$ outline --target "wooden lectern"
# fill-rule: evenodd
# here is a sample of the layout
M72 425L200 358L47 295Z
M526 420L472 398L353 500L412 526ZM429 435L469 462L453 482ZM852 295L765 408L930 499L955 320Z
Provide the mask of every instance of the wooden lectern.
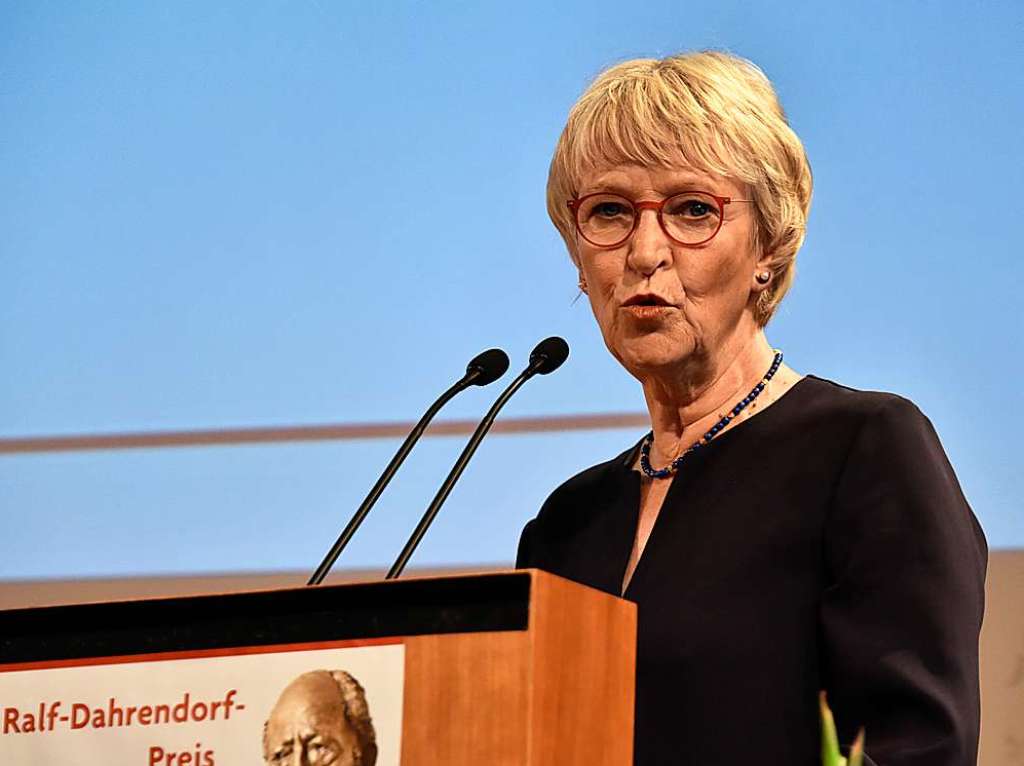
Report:
M0 665L27 667L112 657L347 640L397 638L406 646L401 759L402 766L629 766L632 762L636 624L634 604L536 570L469 576L415 579L232 594L0 611Z

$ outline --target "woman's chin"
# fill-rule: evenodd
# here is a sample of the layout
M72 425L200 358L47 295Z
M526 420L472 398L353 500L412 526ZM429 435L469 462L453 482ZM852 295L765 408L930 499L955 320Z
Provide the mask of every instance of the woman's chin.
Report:
M695 346L691 338L674 338L656 334L645 335L645 336L621 339L610 349L613 354L626 369L636 376L654 372L682 364L694 352Z

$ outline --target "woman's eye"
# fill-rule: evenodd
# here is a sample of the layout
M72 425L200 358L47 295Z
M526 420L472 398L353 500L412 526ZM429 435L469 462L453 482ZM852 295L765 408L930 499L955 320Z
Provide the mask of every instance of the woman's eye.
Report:
M701 199L691 199L680 200L672 204L667 211L670 215L694 219L704 218L710 216L717 216L719 213L718 209L711 202Z
M592 212L593 216L608 218L618 217L627 213L626 208L622 203L614 202L603 202L595 206Z

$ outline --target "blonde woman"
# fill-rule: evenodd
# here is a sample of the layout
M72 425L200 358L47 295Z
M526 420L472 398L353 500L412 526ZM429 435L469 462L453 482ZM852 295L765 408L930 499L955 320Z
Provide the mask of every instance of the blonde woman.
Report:
M975 762L979 722L977 643L982 614L987 545L929 421L911 402L892 394L858 391L790 368L763 331L790 286L811 200L811 173L802 144L788 124L768 78L750 62L724 53L707 52L623 63L601 74L573 107L553 157L548 185L548 212L564 239L608 350L642 386L651 420L650 434L618 456L575 476L556 490L521 536L518 566L538 567L637 602L639 613L635 757L637 765L728 766L753 762L791 766L819 762L817 692L826 690L844 742L865 725L870 759L882 766L964 766Z

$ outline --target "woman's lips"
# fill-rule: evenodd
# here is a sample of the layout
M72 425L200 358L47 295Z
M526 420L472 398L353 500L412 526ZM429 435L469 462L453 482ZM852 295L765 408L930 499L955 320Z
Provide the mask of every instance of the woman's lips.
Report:
M675 310L676 307L665 305L641 304L621 305L620 310L625 312L633 317L637 319L652 319L659 318L670 312Z
M634 294L621 302L620 309L636 320L657 320L663 318L667 313L675 310L675 306L666 299L654 292Z

